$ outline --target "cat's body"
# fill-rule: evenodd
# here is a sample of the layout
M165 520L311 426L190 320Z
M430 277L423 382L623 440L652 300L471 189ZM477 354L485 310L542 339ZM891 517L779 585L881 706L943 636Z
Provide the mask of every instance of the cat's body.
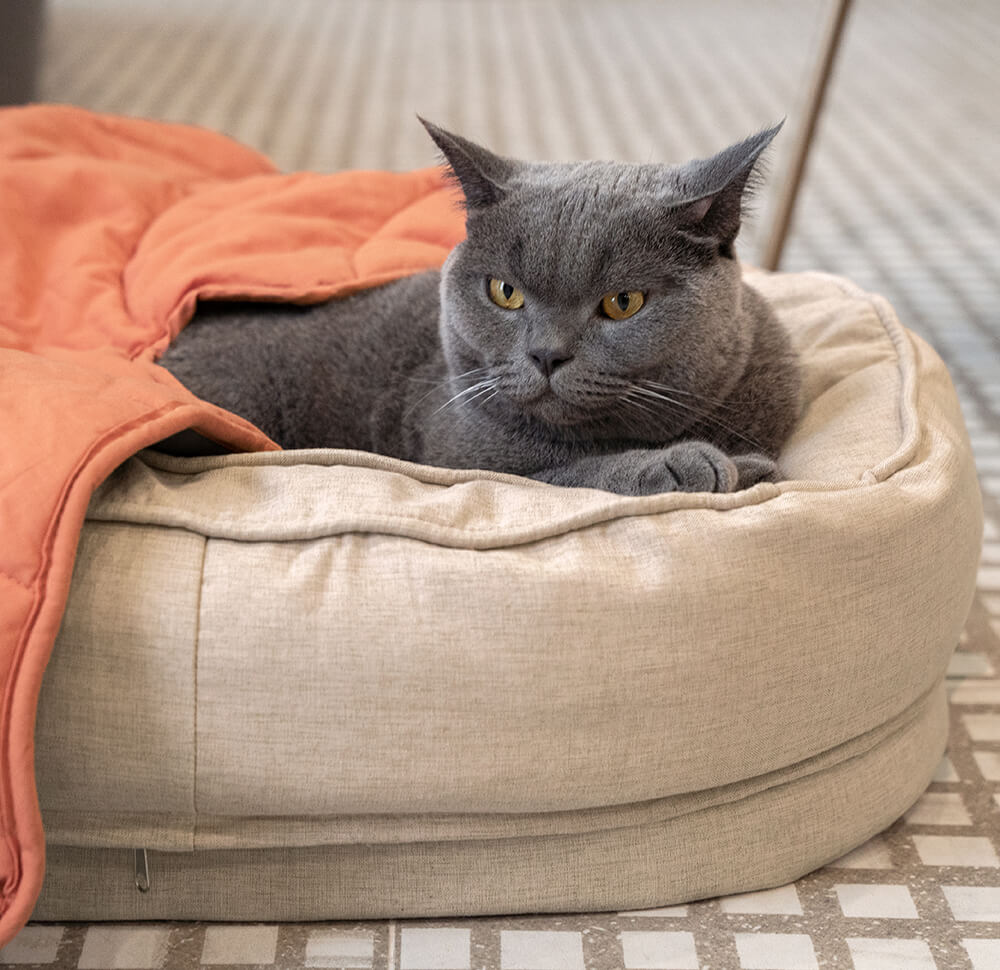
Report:
M761 297L743 281L732 249L746 180L773 131L685 169L600 163L546 165L512 162L430 126L464 190L468 204L468 238L454 250L441 273L425 273L316 307L206 303L160 361L196 394L248 418L285 448L332 447L362 449L436 466L495 469L567 485L591 486L631 494L679 489L727 491L775 476L774 460L797 418L799 377L788 337Z

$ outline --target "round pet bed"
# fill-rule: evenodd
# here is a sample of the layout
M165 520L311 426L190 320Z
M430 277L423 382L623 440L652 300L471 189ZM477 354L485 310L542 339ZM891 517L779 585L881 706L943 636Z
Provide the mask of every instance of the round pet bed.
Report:
M637 498L549 486L511 476L427 468L358 452L292 452L183 459L146 451L125 464L101 487L90 506L64 622L43 685L37 725L37 774L50 861L35 919L308 919L636 908L782 884L847 852L901 816L927 785L945 748L947 729L943 677L973 594L982 522L976 474L955 394L940 359L900 326L887 304L832 276L752 274L747 278L772 301L803 355L807 411L781 458L786 480L733 494L674 494ZM135 889L135 849L148 849L149 891Z

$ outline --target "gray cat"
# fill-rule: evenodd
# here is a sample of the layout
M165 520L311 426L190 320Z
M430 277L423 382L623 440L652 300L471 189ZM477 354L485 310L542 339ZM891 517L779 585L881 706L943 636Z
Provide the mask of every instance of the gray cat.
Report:
M440 273L428 272L317 306L204 303L159 362L199 396L247 418L285 448L337 447L365 450L436 466L501 470L565 486L589 486L628 495L682 490L730 491L777 477L776 458L798 415L799 372L788 337L761 296L743 281L734 249L744 201L757 161L780 127L766 130L711 157L678 167L597 162L546 164L511 161L424 121L466 197L467 238L453 250Z

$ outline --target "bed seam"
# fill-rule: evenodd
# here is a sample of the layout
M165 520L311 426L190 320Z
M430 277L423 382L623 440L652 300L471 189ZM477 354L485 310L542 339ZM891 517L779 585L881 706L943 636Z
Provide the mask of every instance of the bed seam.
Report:
M202 625L202 610L207 553L210 537L204 536L199 570L195 616L195 627L193 640L192 679L192 810L193 820L191 836L191 850L196 849L199 813L198 804L198 669L200 640Z

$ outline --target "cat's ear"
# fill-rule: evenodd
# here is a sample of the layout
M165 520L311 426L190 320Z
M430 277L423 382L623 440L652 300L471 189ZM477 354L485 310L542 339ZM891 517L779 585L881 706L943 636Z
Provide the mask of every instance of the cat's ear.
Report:
M494 205L502 199L507 191L506 184L513 173L514 163L464 138L446 131L418 116L420 120L442 153L455 179L464 193L468 209L472 210Z
M672 215L677 224L692 235L715 240L723 253L728 255L740 228L744 207L756 186L760 158L783 125L783 121L725 149L711 158L690 162L682 168L678 176L679 193L687 200L672 207Z

